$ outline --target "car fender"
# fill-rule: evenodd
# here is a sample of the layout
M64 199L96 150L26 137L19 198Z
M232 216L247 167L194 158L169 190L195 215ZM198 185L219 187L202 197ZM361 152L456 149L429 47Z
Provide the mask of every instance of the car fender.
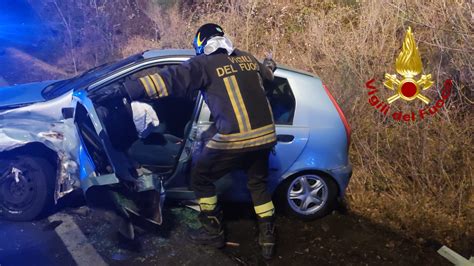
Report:
M8 152L32 143L40 143L55 152L58 158L56 181L55 201L71 191L77 186L77 173L78 137L72 119L62 119L62 108L71 106L72 91L50 101L33 104L17 108L0 111L0 119L1 123L0 132L0 154Z

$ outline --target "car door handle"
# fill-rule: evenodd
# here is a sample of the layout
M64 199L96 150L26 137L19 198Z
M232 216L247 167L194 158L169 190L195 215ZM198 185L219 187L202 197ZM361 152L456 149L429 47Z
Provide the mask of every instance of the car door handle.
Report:
M292 135L283 134L279 134L278 136L277 134L277 140L278 142L282 142L286 143L290 142L294 140L294 136Z

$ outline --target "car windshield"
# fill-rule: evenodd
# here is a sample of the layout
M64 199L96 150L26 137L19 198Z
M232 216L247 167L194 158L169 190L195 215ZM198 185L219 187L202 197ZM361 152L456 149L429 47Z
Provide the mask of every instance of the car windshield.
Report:
M55 98L63 94L72 89L78 89L93 82L99 78L111 72L143 58L142 54L137 54L124 59L119 61L107 63L93 68L88 70L77 76L72 78L59 81L49 85L42 92L42 96L47 100Z

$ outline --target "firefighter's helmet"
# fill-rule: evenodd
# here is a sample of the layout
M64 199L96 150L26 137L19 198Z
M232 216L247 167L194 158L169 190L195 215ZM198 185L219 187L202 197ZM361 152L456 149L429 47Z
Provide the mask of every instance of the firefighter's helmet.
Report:
M198 30L196 34L194 39L193 46L195 50L197 55L203 54L204 52L204 48L206 45L208 40L216 36L224 36L224 32L222 28L218 24L209 23L201 26Z

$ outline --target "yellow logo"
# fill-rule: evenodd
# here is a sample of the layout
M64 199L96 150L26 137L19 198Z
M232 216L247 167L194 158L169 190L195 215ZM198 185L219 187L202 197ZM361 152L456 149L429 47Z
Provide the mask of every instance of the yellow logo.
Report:
M202 41L201 41L200 37L200 33L199 31L197 38L197 44L199 48L202 44L204 42Z
M429 89L433 84L432 78L431 74L425 75L421 75L421 79L415 80L416 76L422 72L423 65L410 26L406 33L402 49L396 61L396 71L404 78L399 81L396 74L390 74L386 73L385 76L384 86L391 90L396 90L397 93L387 99L388 103L390 104L400 98L401 98L407 101L411 101L418 98L426 104L430 102L429 98L421 94L419 91Z

